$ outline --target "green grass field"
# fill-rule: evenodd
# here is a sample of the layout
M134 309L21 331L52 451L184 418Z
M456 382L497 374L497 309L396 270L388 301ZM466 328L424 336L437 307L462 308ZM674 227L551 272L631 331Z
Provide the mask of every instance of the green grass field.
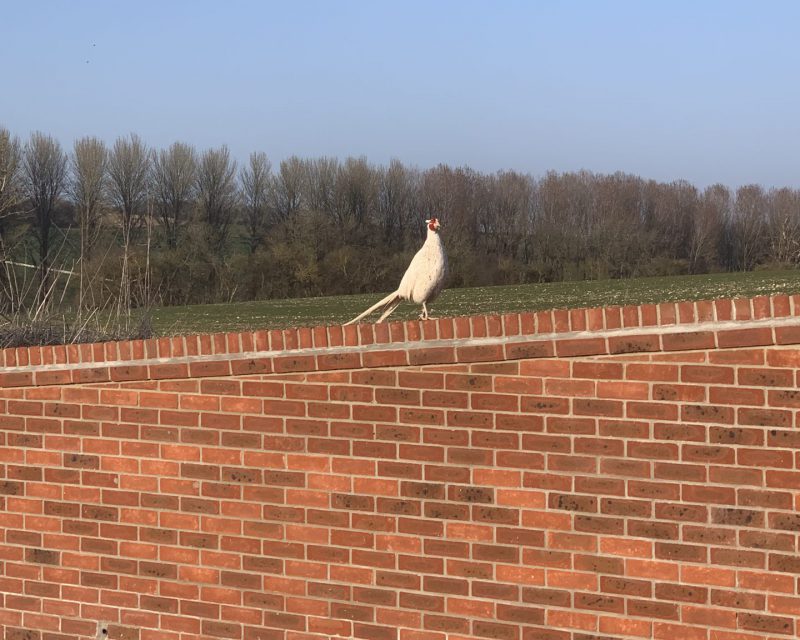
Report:
M748 273L730 273L706 275L556 283L445 290L430 309L433 316L455 316L566 308L625 305L668 301L744 297L785 293L800 293L800 271L760 271ZM361 295L260 301L255 302L159 308L155 310L153 323L157 335L167 335L335 324L345 322L379 300L384 294ZM417 318L419 311L415 305L404 302L389 319L396 320ZM378 315L373 315L367 320L374 321Z

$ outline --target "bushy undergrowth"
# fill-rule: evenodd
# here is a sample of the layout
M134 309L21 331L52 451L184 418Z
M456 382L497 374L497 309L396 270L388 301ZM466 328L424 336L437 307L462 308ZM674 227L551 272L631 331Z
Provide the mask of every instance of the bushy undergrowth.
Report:
M0 348L88 343L150 338L153 334L151 318L150 314L145 314L137 320L126 319L121 321L113 321L82 323L65 317L41 319L30 321L13 319L0 325Z

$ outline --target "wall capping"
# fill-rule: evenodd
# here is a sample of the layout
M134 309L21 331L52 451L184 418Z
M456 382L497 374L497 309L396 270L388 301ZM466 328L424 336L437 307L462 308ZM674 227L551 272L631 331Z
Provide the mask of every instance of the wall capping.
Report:
M0 388L188 378L273 373L297 373L327 370L511 360L526 358L564 357L714 348L796 344L800 342L800 296L781 295L741 299L651 304L621 307L562 309L535 312L342 326L337 325L261 331L193 335L146 340L6 349L0 352Z

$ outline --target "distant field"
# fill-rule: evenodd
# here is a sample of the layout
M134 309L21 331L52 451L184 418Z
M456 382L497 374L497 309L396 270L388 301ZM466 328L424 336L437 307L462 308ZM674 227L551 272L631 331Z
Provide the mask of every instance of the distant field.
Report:
M533 310L637 304L667 301L744 297L785 293L800 293L800 271L730 273L709 275L572 282L445 290L430 309L433 316L456 316ZM154 316L154 328L157 334L166 335L334 324L346 322L386 294L361 295L261 301L254 302L158 308ZM419 312L415 305L405 303L389 319L415 319ZM378 319L376 314L367 320Z

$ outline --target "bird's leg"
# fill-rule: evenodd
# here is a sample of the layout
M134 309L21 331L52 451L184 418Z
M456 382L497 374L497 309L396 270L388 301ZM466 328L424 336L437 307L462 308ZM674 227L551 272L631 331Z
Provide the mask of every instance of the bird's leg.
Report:
M433 316L429 315L426 304L424 303L422 304L423 308L423 312L420 314L419 319L422 320L436 320L437 318Z

